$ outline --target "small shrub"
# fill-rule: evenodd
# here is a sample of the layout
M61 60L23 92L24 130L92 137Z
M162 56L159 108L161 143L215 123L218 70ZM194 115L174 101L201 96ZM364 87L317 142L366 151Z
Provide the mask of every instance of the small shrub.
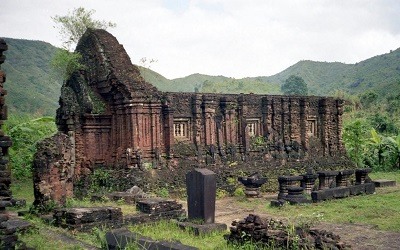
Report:
M244 197L245 195L243 187L239 187L237 188L236 188L233 194L235 197Z
M221 199L227 196L228 196L228 192L225 190L218 188L216 192L216 197L217 199Z
M163 198L168 198L170 196L169 191L166 187L163 187L157 190L157 195Z

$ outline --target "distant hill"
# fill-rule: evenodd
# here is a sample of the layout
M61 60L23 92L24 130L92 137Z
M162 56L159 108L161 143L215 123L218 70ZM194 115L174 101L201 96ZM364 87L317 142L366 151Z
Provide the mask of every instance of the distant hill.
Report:
M280 94L280 85L292 74L301 76L308 85L310 95L332 95L338 90L351 94L358 94L370 89L381 95L385 95L393 93L400 93L400 48L389 53L373 57L355 64L346 64L334 62L301 61L273 76L250 77L238 79L222 76L212 76L200 74L193 74L186 77L171 80L147 68L139 67L145 79L162 91L184 92L243 93L270 94ZM6 51L6 60L1 68L8 74L5 88L9 91L6 99L10 112L43 115L54 115L58 105L62 80L53 74L50 65L50 61L57 48L46 42L17 39L5 38L10 50Z
M400 92L400 48L389 53L373 57L355 64L347 64L336 62L318 62L306 60L296 63L278 74L271 76L248 77L240 79L236 79L223 76L212 76L200 74L193 74L186 77L170 80L149 69L141 68L142 73L147 80L161 90L166 91L180 91L191 92L197 90L201 92L242 93L251 93L280 94L280 87L290 75L297 75L302 77L308 85L309 95L319 95L330 96L334 95L337 89L349 94L359 94L371 89L382 96L392 93L396 91Z
M281 84L292 74L301 76L308 85L309 93L315 95L331 95L337 90L342 90L350 94L358 94L368 90L373 90L382 95L385 95L394 91L400 92L400 48L389 53L373 57L355 64L346 64L335 62L331 63L325 62L301 61L295 64L283 71L275 75L269 77L265 77L265 81Z
M5 63L1 65L2 70L6 71L7 77L5 88L8 92L6 98L6 102L10 113L23 113L34 114L38 116L46 115L55 116L55 111L58 106L58 102L62 81L58 78L51 74L50 61L56 50L51 44L39 41L34 41L19 39L4 38L8 45L8 49L5 53L6 57Z

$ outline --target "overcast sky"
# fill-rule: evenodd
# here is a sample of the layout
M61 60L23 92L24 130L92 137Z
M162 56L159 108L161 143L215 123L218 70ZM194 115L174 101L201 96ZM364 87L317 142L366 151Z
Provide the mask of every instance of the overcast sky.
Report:
M387 53L400 47L400 0L174 0L14 0L0 0L0 36L45 41L57 46L61 46L60 37L51 17L57 15L64 15L78 7L95 10L94 19L116 22L117 27L109 30L126 49L133 63L138 64L140 59L144 57L159 60L150 65L152 69L170 79L197 73L213 75L221 75L238 78L250 76L267 76L275 74L302 60L355 63L376 55Z

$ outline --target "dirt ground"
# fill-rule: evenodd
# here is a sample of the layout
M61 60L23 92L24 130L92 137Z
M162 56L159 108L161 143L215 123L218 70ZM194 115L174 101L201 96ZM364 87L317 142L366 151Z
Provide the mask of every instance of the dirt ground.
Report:
M347 223L343 224L337 224L322 222L314 227L317 228L333 232L335 234L339 235L343 241L351 245L353 249L365 250L380 249L390 250L395 249L400 249L400 233L377 230L373 226L361 224L351 224ZM233 201L233 198L226 198L217 200L216 205L216 222L220 223L224 223L230 226L232 221L244 219L247 215L251 213L259 215L262 217L276 218L276 217L268 214L256 212L261 210L256 209L258 208L250 209L241 207L238 203ZM259 206L265 206L263 203Z

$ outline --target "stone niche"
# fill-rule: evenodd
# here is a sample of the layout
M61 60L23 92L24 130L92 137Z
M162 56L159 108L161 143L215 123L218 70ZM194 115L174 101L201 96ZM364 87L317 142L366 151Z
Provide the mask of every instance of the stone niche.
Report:
M184 176L193 166L210 168L217 173L225 166L234 163L244 167L253 166L278 166L302 163L319 159L329 160L333 162L343 161L344 151L341 135L343 106L343 100L327 97L281 96L245 94L210 94L161 92L143 79L138 68L132 64L125 50L115 37L103 30L88 30L79 41L76 49L82 56L83 69L74 73L61 88L60 106L57 111L58 134L39 145L34 164L35 192L37 202L52 199L60 203L73 194L71 190L76 182L92 173L98 166L107 166L112 169L127 170L132 181L141 179L142 183L130 183L141 186L152 183L174 181L174 186L184 186ZM63 147L54 147L52 141L60 142Z

